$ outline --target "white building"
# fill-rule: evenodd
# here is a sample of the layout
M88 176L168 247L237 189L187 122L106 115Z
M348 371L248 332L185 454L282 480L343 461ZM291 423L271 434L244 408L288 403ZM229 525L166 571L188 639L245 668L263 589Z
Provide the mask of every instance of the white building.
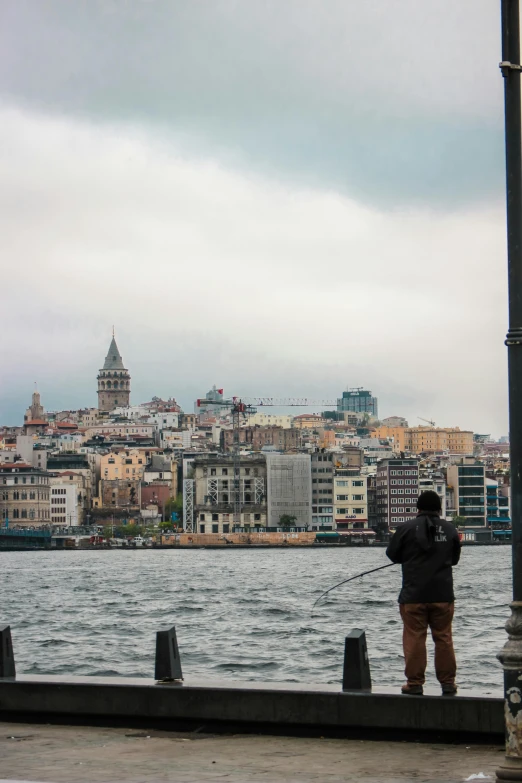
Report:
M121 417L132 420L144 418L144 419L148 419L150 415L150 410L145 406L122 406L114 409L111 413L111 417Z
M177 429L179 426L180 413L168 411L166 412L155 413L148 416L147 423L155 424L158 430L171 429Z
M300 528L311 529L312 521L312 501L311 460L310 455L298 454L272 454L266 453L267 477L267 523L269 528L280 528L280 518L284 515L296 517L295 527Z
M76 483L65 480L60 476L50 478L50 518L51 524L65 527L76 526L79 524L78 494L78 488Z
M359 474L355 475L334 475L334 517L337 529L363 529L368 528L368 510L367 475ZM355 471L346 470L342 473L350 474Z

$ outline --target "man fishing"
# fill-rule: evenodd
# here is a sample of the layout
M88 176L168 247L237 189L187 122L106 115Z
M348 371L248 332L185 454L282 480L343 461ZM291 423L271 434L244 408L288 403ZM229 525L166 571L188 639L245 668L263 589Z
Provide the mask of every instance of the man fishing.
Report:
M403 644L407 682L402 688L402 694L422 695L427 662L426 645L427 628L430 628L435 647L435 671L444 696L456 694L456 662L452 638L452 622L454 611L454 597L452 567L459 562L461 546L458 534L453 524L440 518L441 504L439 496L434 491L424 491L417 500L418 516L398 527L386 551L389 560L402 565L403 584L399 597L400 612L403 622Z

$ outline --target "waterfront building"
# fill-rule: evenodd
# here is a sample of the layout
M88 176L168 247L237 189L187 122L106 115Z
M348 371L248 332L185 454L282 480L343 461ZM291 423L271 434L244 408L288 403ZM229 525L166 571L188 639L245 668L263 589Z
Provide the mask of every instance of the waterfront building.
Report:
M124 366L122 358L118 348L113 333L113 335L103 367L99 372L97 377L98 387L98 407L99 411L109 412L120 406L129 406L130 402L130 386L131 378L129 372Z
M49 473L34 467L30 464L21 462L0 464L0 525L5 526L6 522L13 527L33 527L46 525L50 523L50 500Z
M447 483L453 490L453 503L456 516L463 518L462 526L470 528L487 528L486 479L484 465L472 459L462 459L460 464L450 465L447 470Z
M230 455L197 455L192 459L184 460L184 475L192 474L194 506L194 521L198 533L220 533L241 532L245 530L265 530L267 526L267 497L266 480L267 468L265 456L241 456L239 485L241 508L239 531L234 529L234 461Z
M334 497L333 491L334 461L336 453L322 450L311 454L312 507L312 530L335 530L333 501Z
M266 454L267 487L267 522L269 529L281 528L281 517L287 515L295 517L294 527L303 530L310 530L312 525L312 502L311 459L309 454Z
M369 473L367 476L367 489L368 511L368 522L369 528L374 529L378 527L377 504L377 481L375 473Z
M365 390L361 388L349 388L342 393L342 397L337 400L337 410L341 412L366 413L373 417L378 418L378 399L372 395L371 391Z
M351 475L356 476L360 474L363 463L363 453L359 447L348 446L343 449L330 450L322 449L311 453L312 495L312 530L336 530L336 519L334 489L334 476L343 474L343 471L349 471Z
M410 458L408 459L385 459L377 464L376 482L377 498L377 526L383 529L395 528L399 525L417 516L416 504L418 496L418 480L419 476L418 463L416 459Z
M51 524L63 527L71 527L80 525L79 515L78 488L76 484L73 480L73 473L68 476L61 474L55 476L51 476L49 480L50 486L50 518Z
M70 470L60 471L50 478L51 523L69 526L76 525L82 526L88 517L91 506L92 493L91 470L77 471ZM53 503L53 495L59 498L65 496L67 503ZM65 515L66 520L53 520L53 505L56 507L54 515ZM54 489L65 489L65 492L53 492ZM65 510L61 507L65 506Z
M335 471L334 480L334 514L337 531L360 530L368 528L368 510L367 477L355 469L345 468L340 468Z

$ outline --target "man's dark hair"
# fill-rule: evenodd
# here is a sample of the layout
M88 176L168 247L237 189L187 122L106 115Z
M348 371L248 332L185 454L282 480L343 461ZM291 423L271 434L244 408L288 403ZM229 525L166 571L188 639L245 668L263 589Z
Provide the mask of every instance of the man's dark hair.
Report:
M417 508L419 511L434 512L440 512L442 508L440 497L435 491L428 490L421 493L417 501Z

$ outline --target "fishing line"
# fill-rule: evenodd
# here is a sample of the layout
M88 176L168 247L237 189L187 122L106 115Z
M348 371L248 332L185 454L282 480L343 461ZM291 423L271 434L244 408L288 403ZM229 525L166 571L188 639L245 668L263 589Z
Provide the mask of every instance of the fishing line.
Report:
M311 612L311 617L313 617L313 613L315 608L320 601L329 593L342 585L347 583L351 581L370 574L390 567L397 564L392 562L382 566L361 573L344 580L337 584L333 586L320 595L313 605Z

